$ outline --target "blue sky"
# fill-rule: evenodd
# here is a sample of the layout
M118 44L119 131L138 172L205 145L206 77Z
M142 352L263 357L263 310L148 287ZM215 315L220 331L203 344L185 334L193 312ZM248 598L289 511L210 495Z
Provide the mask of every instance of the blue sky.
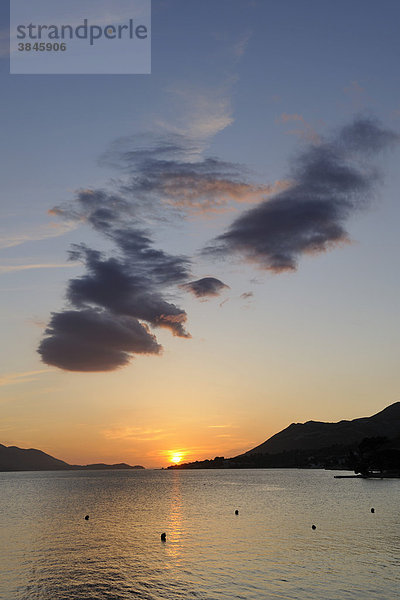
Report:
M206 302L175 287L167 298L185 309L192 340L173 337L165 329L153 330L164 349L163 356L140 356L124 369L108 373L76 373L43 364L36 350L51 312L63 310L68 280L85 274L84 266L66 262L70 244L84 242L93 249L112 251L110 241L90 226L47 215L50 208L72 204L76 189L113 190L126 175L100 159L121 138L131 136L128 143L144 148L143 131L168 139L185 135L196 141L198 155L247 166L246 181L261 187L291 180L292 159L333 136L358 115L378 119L385 129L399 133L400 119L398 1L320 1L162 0L152 3L152 75L121 76L10 76L5 48L1 62L2 163L0 284L2 289L2 375L3 443L39 447L67 460L84 462L96 459L161 464L169 451L180 449L190 457L237 453L259 443L292 421L315 419L335 420L371 414L398 399L398 276L398 148L381 153L372 159L383 175L366 209L353 211L344 225L352 241L315 256L300 255L297 271L277 274L245 261L233 254L223 261L200 255L199 251L253 204L231 201L230 210L216 214L191 211L163 221L145 216L156 246L169 253L192 256L193 279L212 275L231 287ZM8 17L3 4L1 40L5 39ZM88 441L86 449L80 441L83 431ZM223 437L212 437L220 425Z

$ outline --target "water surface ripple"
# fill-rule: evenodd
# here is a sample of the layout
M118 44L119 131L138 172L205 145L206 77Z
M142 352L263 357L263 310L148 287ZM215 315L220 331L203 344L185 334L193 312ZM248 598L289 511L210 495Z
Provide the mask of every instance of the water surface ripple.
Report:
M264 470L39 472L0 473L1 544L0 595L1 600L178 600L182 599L217 600L344 600L393 599L399 596L400 514L398 510L400 480L382 480L334 479L334 472L315 470ZM159 537L164 530L168 536L165 544Z

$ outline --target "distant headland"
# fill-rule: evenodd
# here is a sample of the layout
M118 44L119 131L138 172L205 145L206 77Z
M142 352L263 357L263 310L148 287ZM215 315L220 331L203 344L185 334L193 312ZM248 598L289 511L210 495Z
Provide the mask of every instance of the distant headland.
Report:
M135 469L145 469L140 465L131 466L125 463L111 464L98 463L85 465L71 465L48 454L40 450L34 449L22 449L15 446L8 447L0 444L0 471L38 471L61 470L112 470Z
M319 468L351 470L364 476L373 476L374 474L400 476L400 402L396 402L373 416L354 419L350 421L344 420L336 423L309 421L305 423L293 423L258 446L242 454L232 458L218 456L213 459L169 466L168 469L205 469L216 468L220 469L257 468Z

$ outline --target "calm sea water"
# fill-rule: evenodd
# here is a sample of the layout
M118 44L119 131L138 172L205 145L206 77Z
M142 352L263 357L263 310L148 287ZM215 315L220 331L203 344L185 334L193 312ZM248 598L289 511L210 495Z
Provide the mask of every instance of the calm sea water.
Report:
M380 480L334 479L334 472L315 470L224 470L220 471L131 471L0 473L1 548L0 593L1 600L115 600L242 599L249 600L276 599L317 600L368 599L393 600L399 597L400 529L400 480ZM164 544L159 538L164 530L168 537Z

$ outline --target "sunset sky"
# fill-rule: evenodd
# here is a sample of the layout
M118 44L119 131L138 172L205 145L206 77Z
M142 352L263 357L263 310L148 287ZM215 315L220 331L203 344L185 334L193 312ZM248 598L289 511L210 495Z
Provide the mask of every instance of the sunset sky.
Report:
M399 295L400 81L398 77L400 5L397 0L200 0L152 0L152 75L9 75L6 2L2 4L1 62L1 175L0 270L1 304L0 443L41 449L70 463L124 462L152 467L166 466L179 458L188 460L235 455L252 448L292 422L315 420L335 421L370 415L399 400ZM123 3L114 2L115 18Z

